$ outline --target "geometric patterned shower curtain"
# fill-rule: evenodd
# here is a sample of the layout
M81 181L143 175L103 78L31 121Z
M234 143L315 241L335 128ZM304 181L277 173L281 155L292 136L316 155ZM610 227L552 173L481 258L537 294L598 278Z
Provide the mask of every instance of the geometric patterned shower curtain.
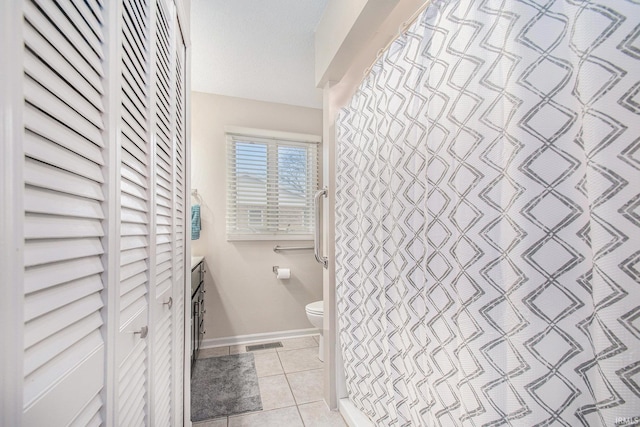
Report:
M436 2L382 55L337 121L336 264L339 328L349 399L378 426L607 426L640 424L640 4L633 0L580 1L576 0L464 0Z

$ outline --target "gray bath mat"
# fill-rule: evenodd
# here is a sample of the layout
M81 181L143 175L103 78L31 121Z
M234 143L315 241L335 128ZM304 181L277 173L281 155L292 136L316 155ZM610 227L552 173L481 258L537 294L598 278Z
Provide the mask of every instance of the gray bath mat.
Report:
M260 396L257 373L255 367L254 356L251 352L241 354L216 357L197 360L194 366L191 382L191 415L192 421L200 421L247 412L262 410L262 404Z

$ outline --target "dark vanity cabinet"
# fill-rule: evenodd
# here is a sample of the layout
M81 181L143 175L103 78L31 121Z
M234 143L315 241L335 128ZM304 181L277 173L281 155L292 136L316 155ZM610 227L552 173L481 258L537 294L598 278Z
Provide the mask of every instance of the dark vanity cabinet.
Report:
M191 311L191 362L192 368L198 356L198 353L205 333L204 326L204 320L203 316L205 312L204 299L205 291L204 280L205 268L203 259L191 269L191 302L192 306Z

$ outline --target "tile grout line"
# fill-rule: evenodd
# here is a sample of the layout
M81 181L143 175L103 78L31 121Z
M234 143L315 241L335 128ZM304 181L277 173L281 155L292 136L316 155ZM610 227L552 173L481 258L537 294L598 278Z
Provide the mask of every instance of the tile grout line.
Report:
M291 393L294 399L294 401L296 405L296 407L298 406L298 402L294 392L292 388L289 380L288 375L289 374L285 373L285 378L288 385Z
M289 381L288 374L285 370L280 357L280 352L277 352L278 355L278 359L280 363L288 386L292 396L294 400L296 410L299 416L299 418L302 424L302 427L305 427L305 423L299 408L297 399Z
M306 427L306 425L302 416L298 405L296 405L296 410L297 410L303 427Z

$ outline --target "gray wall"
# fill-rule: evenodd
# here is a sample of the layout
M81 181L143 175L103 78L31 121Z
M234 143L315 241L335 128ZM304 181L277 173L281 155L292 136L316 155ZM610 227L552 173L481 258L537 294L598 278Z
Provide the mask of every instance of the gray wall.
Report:
M322 299L322 268L315 260L311 251L273 253L273 245L310 245L312 242L262 241L226 241L226 141L223 126L235 126L322 135L322 110L256 101L196 92L191 92L192 122L191 145L192 185L202 197L202 230L200 239L192 242L192 255L204 255L207 268L205 281L206 289L205 340L255 334L313 328L307 319L304 308L307 303ZM287 281L278 281L272 271L273 265L292 269L292 278Z

